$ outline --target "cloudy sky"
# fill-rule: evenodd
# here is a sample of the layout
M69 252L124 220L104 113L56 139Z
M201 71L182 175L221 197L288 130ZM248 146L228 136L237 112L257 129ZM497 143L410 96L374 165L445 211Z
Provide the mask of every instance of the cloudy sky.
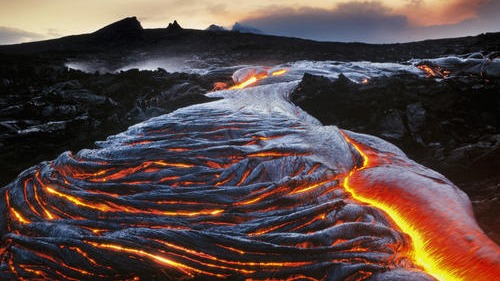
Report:
M500 31L500 0L332 0L328 1L322 0L272 0L230 1L218 0L32 0L0 0L0 44L6 44L40 40L74 34L89 33L124 17L137 16L144 28L164 27L175 18L185 28L203 29L212 24L229 27L235 22L253 26L269 34L299 37L323 41L361 42L378 43L403 42L436 38L476 35L480 33Z

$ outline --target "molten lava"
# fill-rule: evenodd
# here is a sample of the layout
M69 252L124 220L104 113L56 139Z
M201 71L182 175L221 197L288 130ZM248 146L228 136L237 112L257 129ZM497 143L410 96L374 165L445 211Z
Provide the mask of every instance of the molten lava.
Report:
M285 69L280 69L282 70L278 70L270 72L269 71L263 72L258 72L251 75L243 81L238 84L231 86L230 89L242 89L255 84L257 81L261 80L270 76L279 76L283 75L288 71Z
M287 69L282 69L271 71L267 68L265 68L259 71L255 71L255 69L251 69L246 73L245 78L241 81L237 80L233 86L229 87L229 89L242 89L255 84L259 81L268 77L273 76L279 76L283 75L287 73ZM213 91L216 91L225 89L228 87L226 83L220 82L216 82L213 87Z
M416 67L427 73L427 78L433 77L444 78L448 78L451 73L452 72L439 66L434 64L428 63L430 64L422 63L417 65L418 66Z
M363 162L362 166L350 172L343 182L344 187L355 199L375 207L385 212L399 229L411 237L412 248L409 254L415 264L419 265L438 280L448 281L461 280L493 280L500 276L500 249L482 232L474 221L469 205L462 202L460 197L465 195L458 194L448 188L442 180L438 178L410 181L413 187L401 186L393 179L381 177L381 173L375 172L370 174L370 169L379 171L381 166L395 166L394 172L399 173L398 178L418 179L417 175L397 167L402 164L392 155L386 155L354 140L343 133L345 138L362 158ZM438 196L439 200L430 201L430 196ZM446 227L442 226L443 221L448 221ZM439 214L435 213L436 209L442 210Z

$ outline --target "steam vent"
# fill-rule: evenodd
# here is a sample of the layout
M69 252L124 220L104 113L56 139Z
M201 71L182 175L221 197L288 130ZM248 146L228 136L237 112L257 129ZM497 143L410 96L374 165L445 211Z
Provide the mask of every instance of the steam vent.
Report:
M183 108L133 126L126 131L97 144L97 148L64 153L52 161L44 162L25 171L0 191L0 231L2 238L0 253L0 280L291 280L496 280L500 275L499 248L487 238L475 222L468 197L443 176L410 160L396 147L378 138L324 125L289 101L289 93L295 89L302 74L290 68L273 70L243 70L235 73L234 80L248 86L259 79L268 82L252 87L235 87L207 94L220 100Z

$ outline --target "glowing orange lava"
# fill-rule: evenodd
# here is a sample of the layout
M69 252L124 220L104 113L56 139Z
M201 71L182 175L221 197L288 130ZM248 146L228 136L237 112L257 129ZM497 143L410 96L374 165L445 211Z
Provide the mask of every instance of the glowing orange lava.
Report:
M398 169L393 172L401 172L399 178L407 179L408 183L416 186L409 192L406 187L394 186L395 182L388 180L371 178L370 170L376 170L382 160L378 159L380 152L376 153L371 149L362 145L343 133L345 140L363 157L363 165L352 171L344 180L343 184L346 191L350 192L353 198L370 205L386 213L400 230L411 237L413 247L408 256L413 259L414 263L439 280L453 281L457 280L494 280L500 276L500 250L477 226L471 214L463 211L463 206L456 200L447 200L445 192L438 194L432 193L441 188L438 183L430 180L422 183L421 179L411 182L412 176ZM430 198L441 195L440 199L430 202ZM410 192L414 190L421 190L422 194ZM442 209L439 213L433 210ZM432 190L431 194L425 190Z
M239 84L235 85L229 88L232 89L242 89L248 86L253 84L259 80L268 76L259 76L261 77L255 76L253 76L244 81Z
M451 74L451 71L441 68L440 66L428 64L420 64L416 67L427 73L427 78L433 77L446 78Z
M88 242L90 244L99 248L111 249L116 251L125 252L136 255L146 257L155 261L156 262L175 268L187 274L192 277L195 275L191 272L200 273L212 276L221 277L226 277L226 275L219 274L215 274L207 271L200 270L196 268L177 262L171 259L165 257L161 255L155 254L142 250L126 247L119 245L98 243Z
M278 70L271 73L272 76L279 76L284 74L288 71L285 69L280 69L282 70Z
M287 69L281 69L268 73L270 72L263 72L257 73L251 76L245 80L238 84L232 86L228 89L241 89L245 88L254 84L258 81L268 77L271 76L279 76L283 75L287 73ZM217 84L216 82L218 90L223 85L221 84Z

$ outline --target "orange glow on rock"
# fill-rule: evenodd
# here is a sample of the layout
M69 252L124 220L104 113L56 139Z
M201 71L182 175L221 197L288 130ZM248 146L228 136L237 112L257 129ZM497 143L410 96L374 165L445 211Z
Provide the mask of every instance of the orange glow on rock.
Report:
M7 189L5 192L5 195L7 206L11 213L13 214L17 221L18 221L23 224L29 224L30 222L29 220L25 218L16 210L11 206L10 201L10 197Z
M267 152L251 153L247 155L250 157L279 157L292 156L296 156L297 154L286 152L269 151Z
M50 193L62 198L66 199L76 205L104 212L124 212L149 214L153 214L167 216L186 216L191 217L204 215L208 215L212 216L219 215L225 211L222 209L211 210L189 211L172 211L150 210L143 210L131 207L121 206L115 204L111 202L106 203L108 204L98 203L94 203L85 201L78 198L77 197L62 193L50 187L47 187L46 190Z
M154 164L161 166L167 166L179 168L191 168L195 166L193 164L177 163L168 162L162 161L155 161Z
M322 182L321 182L314 184L303 187L297 190L292 191L290 194L296 194L306 192L314 189L320 186L327 184L330 181L324 181Z
M213 86L212 91L216 91L223 90L228 88L228 84L224 82L215 82Z
M21 216L14 208L11 208L11 211L17 219L18 221L24 224L26 224L30 223L30 221Z
M199 273L222 278L227 276L222 274L215 274L207 271L203 271L198 269L173 260L168 258L161 255L155 254L142 250L126 247L120 245L97 243L91 242L87 242L87 243L99 248L108 249L121 252L125 252L136 255L149 258L154 261L177 269L187 274L192 277L194 277L194 273Z

